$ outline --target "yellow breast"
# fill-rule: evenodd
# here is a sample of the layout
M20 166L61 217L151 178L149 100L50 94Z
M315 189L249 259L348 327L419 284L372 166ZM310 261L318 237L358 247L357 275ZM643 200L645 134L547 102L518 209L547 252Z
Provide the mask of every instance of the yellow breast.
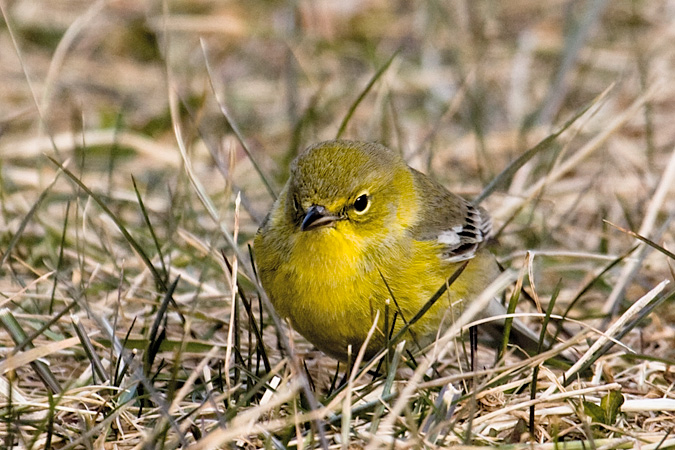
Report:
M443 263L436 248L438 244L430 241L415 241L402 235L394 242L389 242L379 248L364 248L363 242L336 228L327 228L310 233L297 233L294 238L306 240L292 242L289 246L285 261L272 271L261 270L261 278L277 311L291 322L293 327L323 351L339 359L346 359L348 344L355 354L362 345L378 311L379 320L376 332L367 349L371 356L385 344L385 332L392 329L391 324L385 324L385 308L389 308L389 321L396 319L394 329L395 333L418 312L454 271L458 265ZM413 335L425 346L435 337L442 322L449 324L461 311L462 300L469 292L470 278L462 276L453 286L413 328ZM412 335L405 338L411 340Z

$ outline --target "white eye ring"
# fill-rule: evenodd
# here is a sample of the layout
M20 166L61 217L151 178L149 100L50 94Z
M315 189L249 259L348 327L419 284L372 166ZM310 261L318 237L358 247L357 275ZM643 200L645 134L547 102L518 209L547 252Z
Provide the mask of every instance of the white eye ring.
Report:
M357 196L353 203L353 207L355 212L360 215L366 213L369 209L372 202L371 202L366 191Z

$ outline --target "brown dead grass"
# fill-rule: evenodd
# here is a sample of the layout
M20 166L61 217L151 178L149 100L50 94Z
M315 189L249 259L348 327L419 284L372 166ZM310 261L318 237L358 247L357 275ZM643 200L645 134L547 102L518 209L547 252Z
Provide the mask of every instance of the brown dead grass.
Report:
M412 165L432 174L453 190L472 198L511 161L549 135L579 109L595 101L590 110L484 203L501 230L493 249L508 268L530 267L525 289L536 292L545 309L558 282L561 289L553 312L560 315L586 284L638 241L607 222L635 231L672 251L675 183L668 168L673 156L675 109L675 12L670 2L607 1L596 21L584 22L597 2L399 2L299 1L295 7L273 2L174 2L169 5L129 2L25 1L3 3L4 24L0 29L0 268L0 302L28 335L39 330L29 346L17 351L7 329L0 327L0 437L19 448L43 448L47 443L62 448L131 448L162 440L167 448L190 445L197 448L319 445L315 419L322 421L328 444L345 448L538 443L542 448L560 439L576 444L656 448L672 446L675 319L671 302L663 304L621 340L625 345L595 362L592 373L565 387L558 385L563 371L544 365L539 368L534 436L527 436L529 386L536 360L516 370L517 358L494 368L491 352L483 349L480 375L457 372L454 352L443 361L449 367L431 378L403 371L391 387L364 375L334 397L324 397L336 363L316 352L299 336L291 335L296 354L304 360L322 405L312 412L301 399L301 377L278 349L276 330L266 314L261 325L272 369L264 387L254 387L265 373L241 303L237 354L226 360L232 303L231 277L220 250L232 261L235 255L225 236L237 229L241 288L260 317L246 246L273 201L221 113L217 98L228 109L273 188L279 190L293 155L315 141L333 138L350 106L375 72L398 49L399 55L356 110L344 137L380 141L402 152ZM594 285L571 310L570 317L592 327L607 329L601 317L620 292L619 314L673 274L673 259L646 247L628 256ZM165 292L107 212L46 157L57 159L101 199L162 274L165 266L171 283L181 275L163 324L158 355L151 365L144 359L152 325ZM615 423L591 424L581 401L597 402L610 391L621 391L625 401ZM92 377L91 359L76 336L71 315L78 317L111 380ZM435 416L431 406L449 382L462 391L447 417ZM64 390L51 398L34 366L43 361ZM187 160L214 208L209 215L184 168ZM162 256L142 215L131 177L135 178ZM107 323L121 343L130 329L126 353L111 343ZM234 226L236 193L243 196L238 228ZM115 365L121 360L130 367L114 384ZM74 307L44 330L39 329L73 303ZM185 160L177 149L176 129L185 147ZM589 346L580 342L574 346L581 355ZM569 323L573 335L585 329ZM537 308L522 302L523 311Z

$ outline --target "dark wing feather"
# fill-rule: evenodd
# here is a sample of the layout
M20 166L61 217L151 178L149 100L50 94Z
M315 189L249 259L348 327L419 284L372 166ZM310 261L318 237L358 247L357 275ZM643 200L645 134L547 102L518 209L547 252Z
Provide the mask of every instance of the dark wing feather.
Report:
M442 258L449 262L459 262L473 258L477 250L483 245L492 229L491 221L488 214L483 208L473 205L465 199L449 192L443 186L421 173L413 170L416 188L423 205L423 212L418 223L412 228L413 238L420 240L436 240L443 245Z

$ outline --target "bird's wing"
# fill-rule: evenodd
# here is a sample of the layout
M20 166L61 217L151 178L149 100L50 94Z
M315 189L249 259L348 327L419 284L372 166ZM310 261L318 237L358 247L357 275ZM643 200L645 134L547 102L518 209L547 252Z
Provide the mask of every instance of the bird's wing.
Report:
M422 211L419 215L419 220L412 229L413 237L419 240L437 240L443 247L441 258L449 262L459 262L473 258L477 250L483 245L491 231L492 227L491 220L488 214L483 208L473 205L463 198L449 192L441 185L420 172L413 171L417 193L423 205Z

